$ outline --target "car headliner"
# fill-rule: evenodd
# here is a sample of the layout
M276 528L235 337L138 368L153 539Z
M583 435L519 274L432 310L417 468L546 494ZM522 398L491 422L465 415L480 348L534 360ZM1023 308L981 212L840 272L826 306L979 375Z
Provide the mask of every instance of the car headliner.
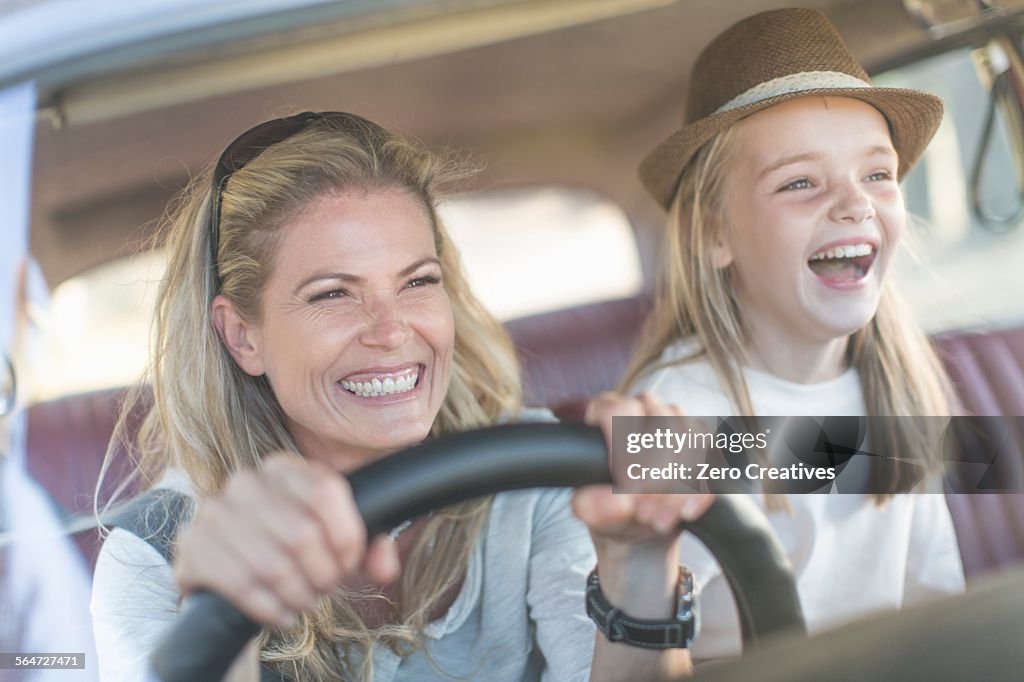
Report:
M468 150L486 166L475 187L530 183L563 183L593 187L621 204L633 220L643 245L661 215L636 180L635 167L646 152L678 126L689 67L706 40L746 14L786 5L814 6L828 13L868 70L928 45L930 36L907 15L900 0L818 1L713 0L387 0L329 3L319 0L218 3L216 12L197 0L111 4L98 14L93 3L57 2L18 3L0 13L0 84L31 74L39 83L41 116L34 156L31 245L51 285L139 247L177 188L241 130L264 118L299 109L351 109L416 136L431 146ZM44 10L59 11L59 24L48 30Z

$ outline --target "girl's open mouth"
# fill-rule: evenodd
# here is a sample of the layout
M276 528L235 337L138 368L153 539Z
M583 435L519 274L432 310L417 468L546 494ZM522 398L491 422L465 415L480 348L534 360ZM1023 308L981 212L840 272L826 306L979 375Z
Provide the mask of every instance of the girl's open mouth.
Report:
M867 275L877 255L877 250L873 244L865 242L851 244L839 245L825 248L813 254L808 261L808 266L826 285L843 288L855 285L862 281Z

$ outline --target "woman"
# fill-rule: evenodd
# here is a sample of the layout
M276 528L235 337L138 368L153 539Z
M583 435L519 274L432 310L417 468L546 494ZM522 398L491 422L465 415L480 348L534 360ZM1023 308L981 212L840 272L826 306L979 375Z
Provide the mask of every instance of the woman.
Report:
M565 491L525 491L457 505L369 542L342 474L427 437L530 416L522 411L514 357L508 338L470 293L436 214L435 191L458 176L458 171L370 121L346 113L307 113L263 123L229 144L213 172L199 177L169 227L170 264L158 298L152 381L154 401L138 440L139 472L199 501L197 512L175 547L174 570L145 539L119 528L112 531L98 560L93 608L103 679L136 679L183 597L200 588L218 591L266 627L257 642L261 661L288 679L417 679L451 677L520 680L544 670L553 679L583 678L606 679L685 672L690 664L686 649L646 650L597 638L583 613L584 577L598 557L603 596L637 619L672 616L678 579L675 544L677 521L699 515L709 500L684 496L614 497L607 486L579 491L572 503L592 534L572 517ZM675 413L650 399L595 400L589 418L609 430L611 413Z

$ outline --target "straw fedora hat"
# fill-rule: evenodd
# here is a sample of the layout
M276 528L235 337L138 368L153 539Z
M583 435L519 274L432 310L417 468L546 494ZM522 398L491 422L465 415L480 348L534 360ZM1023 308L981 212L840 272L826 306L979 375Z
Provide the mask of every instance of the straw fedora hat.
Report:
M684 169L704 143L739 120L761 110L792 99L814 95L852 97L873 105L887 118L899 162L898 173L900 180L919 158L938 127L944 110L940 98L917 90L875 87L851 54L833 25L821 12L807 9L783 9L756 14L730 27L702 51L693 68L682 127L652 151L638 168L644 186L663 207L669 207Z

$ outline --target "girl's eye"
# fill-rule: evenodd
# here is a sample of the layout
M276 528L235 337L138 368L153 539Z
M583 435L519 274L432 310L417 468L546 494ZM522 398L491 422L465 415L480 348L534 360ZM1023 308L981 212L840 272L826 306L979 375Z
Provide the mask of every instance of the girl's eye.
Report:
M336 289L316 294L311 297L308 302L312 303L327 300L339 299L349 295L347 291L343 289Z
M871 174L866 178L870 181L883 181L888 180L892 178L892 173L886 170L882 170Z
M406 286L408 288L417 288L429 285L440 284L440 278L435 275L425 275L423 276L417 277L409 281Z
M792 182L781 187L779 191L786 191L806 189L811 188L811 183L809 179L805 178L800 179Z

